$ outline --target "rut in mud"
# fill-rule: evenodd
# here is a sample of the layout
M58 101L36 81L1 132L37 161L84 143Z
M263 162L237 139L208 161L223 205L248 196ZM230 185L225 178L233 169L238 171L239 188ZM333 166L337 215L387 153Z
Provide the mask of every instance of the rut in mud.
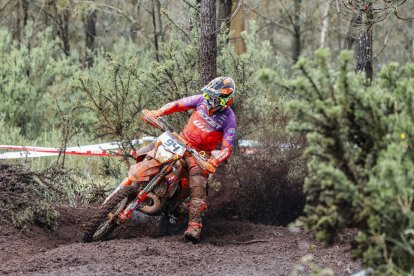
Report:
M325 247L315 242L309 233L302 232L292 233L286 227L268 226L235 220L206 217L202 241L195 245L183 241L181 229L175 229L166 234L156 218L140 218L125 225L114 233L113 238L107 241L87 244L81 242L84 224L94 210L87 208L59 208L60 217L56 231L47 230L33 226L19 230L6 223L0 224L0 274L49 275L129 275L145 274L164 275L288 275L296 269L300 275L307 275L311 266L316 265L322 268L330 268L338 275L348 275L359 270L361 266L350 259L349 240L355 234L350 230L344 234L333 247ZM314 258L305 265L301 258L309 253Z

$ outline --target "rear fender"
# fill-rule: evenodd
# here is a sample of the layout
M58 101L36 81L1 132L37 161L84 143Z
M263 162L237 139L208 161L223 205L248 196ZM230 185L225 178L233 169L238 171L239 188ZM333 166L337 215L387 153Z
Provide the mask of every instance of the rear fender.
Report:
M144 159L144 160L136 164L131 166L128 173L128 178L133 181L148 181L151 177L152 176L156 175L160 170L160 163L154 159Z

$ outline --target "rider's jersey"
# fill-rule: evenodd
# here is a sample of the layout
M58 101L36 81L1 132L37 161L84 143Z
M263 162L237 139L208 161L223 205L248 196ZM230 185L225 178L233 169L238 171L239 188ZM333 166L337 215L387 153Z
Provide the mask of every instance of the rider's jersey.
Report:
M215 149L221 142L221 152L215 157L218 161L220 163L227 159L231 154L234 143L236 124L236 119L233 110L229 107L210 116L208 114L206 101L202 95L189 96L164 105L161 109L162 115L166 115L191 109L195 109L183 131L182 134L187 141L195 148L209 152Z

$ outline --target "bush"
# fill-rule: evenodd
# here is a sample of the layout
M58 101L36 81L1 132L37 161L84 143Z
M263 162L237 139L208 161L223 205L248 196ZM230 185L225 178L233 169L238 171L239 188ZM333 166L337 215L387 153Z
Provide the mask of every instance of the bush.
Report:
M2 212L2 218L13 223L17 227L22 227L27 223L34 223L48 227L54 227L58 217L58 213L55 209L53 204L66 197L64 191L61 187L61 183L67 183L68 178L65 172L57 169L50 169L42 171L32 171L20 165L15 165L0 163L0 209Z
M21 128L22 134L29 137L37 137L46 128L50 128L60 122L57 120L58 109L56 104L59 104L62 108L66 107L65 102L70 96L65 93L67 84L67 78L73 75L78 68L76 54L72 58L68 58L63 55L56 40L52 38L52 30L49 28L43 31L34 34L33 24L29 23L25 29L25 35L22 42L18 45L17 41L13 41L11 33L3 29L0 30L0 54L2 61L2 65L0 68L0 90L4 99L0 104L0 114L4 114L5 119L10 126Z
M289 106L293 118L289 129L306 135L309 145L305 152L308 161L308 174L304 187L307 197L306 216L301 220L307 228L315 230L317 238L332 244L338 232L348 225L359 227L359 233L354 246L354 255L363 259L363 265L377 269L378 273L398 274L414 273L412 265L414 261L414 237L412 230L414 226L413 184L414 158L414 110L411 105L414 94L414 68L413 64L402 67L392 64L383 67L377 79L370 88L365 86L363 76L355 74L348 69L353 56L351 52L343 52L339 59L339 67L335 70L330 65L330 56L328 50L318 50L314 61L302 59L296 65L296 77L290 82L291 92L295 98Z

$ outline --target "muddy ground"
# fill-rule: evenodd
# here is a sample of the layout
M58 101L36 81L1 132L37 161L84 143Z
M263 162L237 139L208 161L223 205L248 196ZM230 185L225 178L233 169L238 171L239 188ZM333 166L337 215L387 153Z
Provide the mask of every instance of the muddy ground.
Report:
M4 222L0 224L0 274L5 275L290 275L296 271L300 275L309 275L312 267L329 268L337 275L349 275L358 271L361 266L350 258L349 241L356 232L348 230L333 247L325 247L314 241L310 234L303 231L291 232L286 227L270 226L228 219L206 218L202 241L195 245L184 241L179 230L166 233L155 218L140 219L140 223L130 223L117 230L111 240L87 244L81 242L84 224L91 214L90 208L59 208L60 217L57 229L53 231L33 226L17 229ZM308 260L304 261L302 257L307 255ZM308 256L314 256L311 261Z

